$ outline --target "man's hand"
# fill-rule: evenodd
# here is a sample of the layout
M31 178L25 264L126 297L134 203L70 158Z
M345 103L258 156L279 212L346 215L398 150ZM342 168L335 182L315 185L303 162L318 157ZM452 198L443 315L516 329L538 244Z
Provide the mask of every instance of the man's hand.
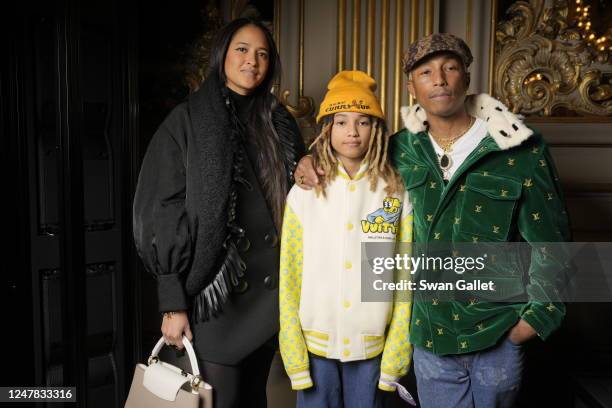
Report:
M180 351L183 347L183 343L182 341L183 333L191 342L193 337L190 328L188 317L186 311L179 311L177 312L172 312L164 313L161 330L167 344L176 346Z
M520 345L537 336L537 332L532 328L526 320L520 319L516 325L509 330L508 338L511 342L517 345Z
M315 170L313 164L313 160L310 155L306 155L300 160L296 169L294 173L294 178L297 185L301 188L306 190L310 190L315 187L319 183L319 179L317 173L322 176L324 174L323 170L319 168Z

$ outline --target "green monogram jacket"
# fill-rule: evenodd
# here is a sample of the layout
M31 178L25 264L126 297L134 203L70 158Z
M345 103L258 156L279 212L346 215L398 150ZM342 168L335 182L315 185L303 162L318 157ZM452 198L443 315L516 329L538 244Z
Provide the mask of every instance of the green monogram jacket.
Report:
M488 133L448 182L444 182L435 152L426 131L426 113L417 105L401 108L405 128L392 137L392 159L404 182L414 206L414 242L419 243L480 243L527 242L529 258L508 256L502 266L489 268L489 278L494 278L496 290L485 297L459 299L455 297L442 301L414 293L410 338L412 343L438 355L468 353L492 347L521 318L527 321L544 340L560 325L566 309L554 294L558 288L554 284L569 266L566 258L547 255L542 243L570 241L570 229L558 178L548 149L541 136L529 128L500 102L485 94L469 96L466 101L469 114L486 121Z

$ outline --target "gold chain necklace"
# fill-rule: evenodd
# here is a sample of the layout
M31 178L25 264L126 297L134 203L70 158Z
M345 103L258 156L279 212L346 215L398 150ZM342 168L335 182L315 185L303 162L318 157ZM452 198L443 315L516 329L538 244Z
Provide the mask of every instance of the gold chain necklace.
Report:
M466 134L473 125L475 118L470 115L470 121L467 127L461 133L454 137L441 142L436 141L443 150L443 154L439 158L439 165L442 170L444 174L444 179L448 181L448 172L452 166L452 160L449 154L452 149L452 147L457 140Z

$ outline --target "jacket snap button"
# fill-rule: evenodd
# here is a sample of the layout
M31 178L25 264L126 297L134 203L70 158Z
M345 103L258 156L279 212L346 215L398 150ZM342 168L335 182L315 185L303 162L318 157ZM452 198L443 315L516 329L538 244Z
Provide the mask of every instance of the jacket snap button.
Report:
M272 290L276 288L276 279L272 276L269 275L264 278L264 284L267 289Z
M244 252L248 251L250 247L250 242L248 238L244 237L242 237L237 241L236 245L239 250L239 251Z
M242 293L246 292L249 286L247 281L244 280L240 280L237 286L234 287L235 292L238 293Z
M278 238L276 234L274 233L268 233L270 234L266 234L264 238L265 242L271 247L276 247L278 243Z

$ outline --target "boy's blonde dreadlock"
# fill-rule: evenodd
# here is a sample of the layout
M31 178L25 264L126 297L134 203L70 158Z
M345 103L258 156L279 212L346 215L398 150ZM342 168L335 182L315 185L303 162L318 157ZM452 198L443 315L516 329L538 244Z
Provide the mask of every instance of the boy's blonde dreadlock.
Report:
M390 195L403 191L403 184L399 175L391 165L388 158L389 142L389 138L384 121L375 117L369 117L372 121L372 127L368 150L363 160L368 161L368 168L366 172L370 183L370 190L375 191L377 187L378 179L382 178L387 185L384 190ZM318 197L321 193L325 197L325 190L327 185L334 180L337 174L338 159L334 153L331 142L331 132L334 121L333 115L324 118L323 126L320 133L310 146L313 156L313 164L315 168L321 168L325 174L320 178L320 183L314 187Z

